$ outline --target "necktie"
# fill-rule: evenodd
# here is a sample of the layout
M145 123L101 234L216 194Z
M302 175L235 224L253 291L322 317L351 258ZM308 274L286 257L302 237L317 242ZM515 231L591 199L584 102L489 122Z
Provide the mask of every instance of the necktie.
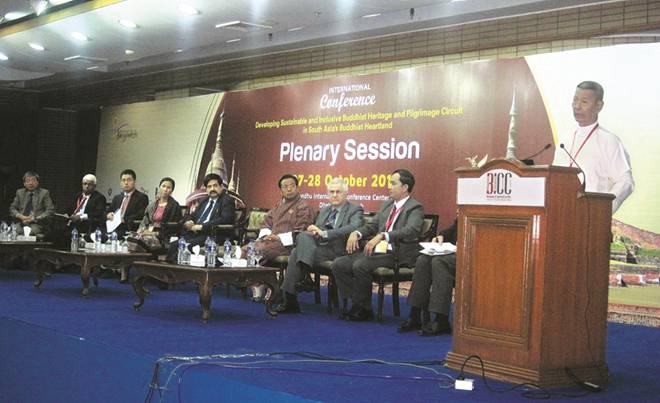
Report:
M398 212L399 212L400 208L397 209L393 204L387 223L386 221L385 231L389 232L394 223L396 217Z
M215 200L211 200L208 206L200 218L199 224L200 223L205 223L209 220L210 216L210 214L212 211L214 207Z
M129 199L129 195L127 194L125 194L121 206L121 215L123 218L125 211L126 211Z
M86 197L87 196L81 195L78 200L76 208L74 212L74 214L76 214L80 212L82 208L82 207L85 203Z
M23 215L28 216L32 214L33 210L33 194L34 193L30 192L28 198L28 200L24 209L23 214Z
M335 223L336 218L338 213L338 210L333 208L330 213L326 219L324 223L324 228L328 230L334 229Z

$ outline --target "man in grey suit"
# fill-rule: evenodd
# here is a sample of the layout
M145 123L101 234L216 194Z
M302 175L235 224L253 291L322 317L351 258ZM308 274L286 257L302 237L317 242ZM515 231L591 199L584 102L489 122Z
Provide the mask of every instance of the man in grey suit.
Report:
M351 310L342 313L342 317L351 321L364 321L373 319L371 300L372 292L372 272L379 267L394 267L394 252L393 243L399 243L397 250L399 262L406 264L414 263L419 250L417 242L422 232L424 214L422 205L410 197L415 183L414 177L409 170L399 169L392 172L390 184L390 199L384 202L374 219L351 233L347 241L346 250L349 254L336 259L332 265L332 271L336 279L339 291L344 297L352 300ZM369 239L361 253L357 253L360 239Z
M31 235L40 235L44 233L46 220L54 215L54 206L48 190L39 187L39 175L35 172L29 171L24 174L23 178L24 188L18 189L9 210L11 218L19 222L24 226L29 226L31 231Z
M309 226L306 231L299 234L296 240L296 246L292 251L290 255L287 268L282 287L285 293L283 303L275 307L276 311L282 313L300 313L300 308L297 300L296 285L305 273L309 273L314 265L327 260L332 260L344 253L347 236L362 224L363 210L362 206L347 201L348 187L345 181L340 178L334 178L327 185L329 204L320 211L315 223Z

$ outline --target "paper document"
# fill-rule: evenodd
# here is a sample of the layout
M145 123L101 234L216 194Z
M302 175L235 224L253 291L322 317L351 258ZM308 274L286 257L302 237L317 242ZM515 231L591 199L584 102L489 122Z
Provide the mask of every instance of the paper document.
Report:
M112 220L108 220L106 221L107 233L110 234L115 231L115 230L121 223L121 216L120 209L118 209L118 210L114 212L113 218Z
M456 253L456 246L453 244L447 242L443 242L442 244L431 242L419 242L423 249L420 253L432 256L439 255L443 255Z
M292 232L288 232L286 233L278 234L278 236L280 239L280 240L284 246L289 246L293 245L293 234Z

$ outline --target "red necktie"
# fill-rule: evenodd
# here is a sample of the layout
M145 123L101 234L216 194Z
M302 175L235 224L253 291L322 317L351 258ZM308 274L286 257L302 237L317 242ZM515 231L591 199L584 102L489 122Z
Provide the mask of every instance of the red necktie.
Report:
M121 205L121 216L123 217L127 207L129 199L129 195L127 193L124 197L124 198Z
M81 208L83 205L85 200L85 196L81 194L81 195L78 200L74 214L77 214L79 211L80 213Z
M389 232L394 222L398 212L399 212L401 208L396 208L394 204L393 206L388 219L386 223L385 230L385 231Z

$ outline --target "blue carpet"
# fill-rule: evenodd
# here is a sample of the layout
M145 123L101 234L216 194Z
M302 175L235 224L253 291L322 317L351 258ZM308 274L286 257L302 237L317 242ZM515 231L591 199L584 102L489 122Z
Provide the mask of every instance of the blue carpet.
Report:
M223 286L216 289L213 296L211 318L207 324L202 323L198 298L193 285L183 285L167 292L152 288L140 312L131 309L136 298L131 287L109 279L90 289L89 298L80 297L81 281L76 274L58 274L44 281L40 289L32 288L34 274L28 272L0 270L0 352L3 358L0 368L0 401L22 402L33 401L143 401L148 392L156 360L166 355L189 356L228 355L232 357L198 361L197 365L184 365L171 372L184 361L164 362L158 373L158 383L163 386L171 374L167 389L155 394L152 401L291 401L382 402L459 400L474 401L525 401L520 391L490 393L480 379L476 381L476 391L466 392L443 388L454 383L443 374L455 377L456 373L437 365L432 366L439 374L413 367L351 362L324 363L304 361L302 356L290 354L263 355L274 352L312 352L319 355L355 360L368 358L396 362L440 361L451 348L451 336L423 338L413 334L397 334L395 329L400 319L391 316L391 300L387 301L384 323L346 323L326 314L324 306L313 304L313 295L305 294L301 300L303 314L270 318L262 305L243 300L237 290L227 297ZM660 329L616 324L609 324L607 361L612 375L612 383L602 392L581 397L585 401L657 401L660 391L657 378L660 373ZM510 385L489 381L493 388L503 389ZM579 389L566 389L559 392L580 393ZM576 400L555 396L554 400Z

